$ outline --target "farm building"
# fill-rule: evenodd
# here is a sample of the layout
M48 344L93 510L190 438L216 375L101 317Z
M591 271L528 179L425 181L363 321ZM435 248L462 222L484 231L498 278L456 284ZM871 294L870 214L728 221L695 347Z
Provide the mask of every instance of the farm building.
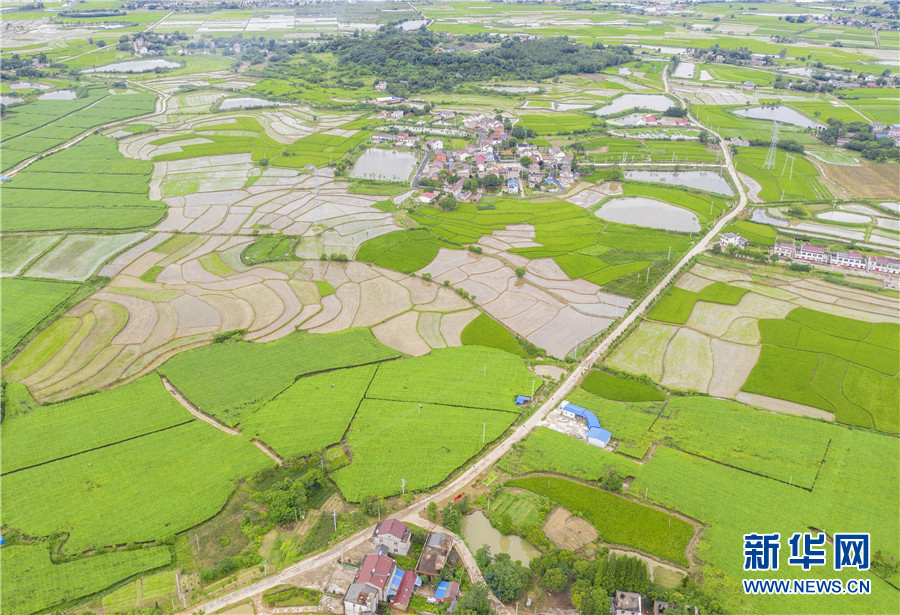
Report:
M561 413L565 416L570 418L583 420L588 428L586 439L589 444L596 446L603 447L607 446L611 437L611 432L602 428L595 414L586 409L564 401L559 408Z
M450 535L440 532L432 532L428 537L416 566L416 574L425 575L432 577L439 575L448 561L453 544L453 540Z
M386 547L390 553L405 556L408 552L411 545L411 531L405 524L395 519L387 519L377 524L372 540L376 546L381 545Z
M434 602L450 602L457 599L460 588L459 584L455 582L448 582L444 581L439 583L435 591Z
M523 405L528 403L531 401L531 397L522 395L518 395L515 399L515 400L516 405Z
M425 192L418 196L417 199L419 202L427 204L432 202L435 198L436 194L432 192Z
M618 615L641 615L642 611L641 604L641 595L635 592L629 592L616 590L612 603L611 613Z
M861 254L857 252L833 252L830 257L830 264L859 269L866 269L866 264L865 257Z
M820 246L809 244L803 244L796 252L796 258L820 263L827 263L829 259L827 248Z
M421 579L412 571L404 571L396 568L387 592L388 602L394 607L401 610L407 610L414 588L421 585Z

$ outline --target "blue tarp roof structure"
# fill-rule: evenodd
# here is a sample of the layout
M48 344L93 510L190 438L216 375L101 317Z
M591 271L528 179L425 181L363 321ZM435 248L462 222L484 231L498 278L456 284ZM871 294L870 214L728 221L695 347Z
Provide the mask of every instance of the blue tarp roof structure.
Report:
M601 428L599 421L594 413L582 407L566 402L564 402L560 409L584 419L587 425L588 429L587 437L592 437L606 441L611 437L611 433L607 430ZM607 436L605 438L592 434L601 432Z
M448 587L448 582L444 581L439 583L436 589L434 597L439 600L443 599L445 597Z
M387 595L390 596L396 595L398 589L402 581L405 571L395 567L395 571L390 583Z
M595 439L605 443L609 442L611 436L611 432L598 426L589 429L587 433L587 439Z
M531 397L527 396L520 395L516 397L515 402L518 405L522 405L531 401Z

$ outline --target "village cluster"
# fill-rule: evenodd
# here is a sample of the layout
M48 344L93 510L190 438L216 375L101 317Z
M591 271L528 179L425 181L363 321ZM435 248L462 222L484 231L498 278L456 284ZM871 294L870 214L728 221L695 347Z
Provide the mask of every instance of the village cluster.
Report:
M475 135L475 142L459 148L447 147L449 139L429 137L410 134L419 125L398 133L374 133L371 139L377 143L393 143L400 147L425 148L427 158L414 179L414 186L429 189L417 198L422 203L431 203L444 194L451 195L458 201L478 201L485 190L500 191L515 196L537 191L558 192L565 191L577 182L579 176L573 167L573 158L556 146L539 147L527 142L527 132L521 127L510 129L511 121L474 113L461 122L466 132L438 128L450 134ZM395 121L404 118L404 111L398 109L379 112L378 118ZM439 120L453 119L456 114L448 110L432 110L432 115Z

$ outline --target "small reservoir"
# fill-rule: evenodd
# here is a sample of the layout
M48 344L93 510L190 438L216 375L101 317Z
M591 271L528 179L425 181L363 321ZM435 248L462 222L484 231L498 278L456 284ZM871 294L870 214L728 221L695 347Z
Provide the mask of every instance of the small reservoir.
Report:
M223 100L220 106L220 109L226 110L242 108L275 106L279 103L258 98L250 97L243 97L241 98L230 98Z
M702 230L696 215L692 212L655 199L643 197L621 197L609 201L600 208L596 213L599 218L613 222L681 232L696 232Z
M484 545L489 546L492 554L502 553L508 553L513 561L519 560L526 568L531 558L539 556L541 552L531 544L516 535L505 536L491 526L486 516L479 510L461 519L461 533L473 553Z
M135 73L152 71L158 68L179 68L181 64L163 59L159 58L158 59L127 61L114 63L81 71L87 73L111 72L122 73Z
M734 111L735 114L745 118L773 121L790 124L806 128L821 128L825 126L818 122L812 120L802 115L796 111L786 106L777 106L775 107L756 107L748 109L742 109Z
M853 213L845 211L827 211L816 216L817 218L836 222L860 224L866 224L871 222L871 217L857 213Z
M658 111L663 111L675 104L672 100L663 95L633 94L625 94L615 99L608 104L595 111L596 114L601 116L617 114L636 108Z
M732 188L726 180L718 173L714 171L644 171L634 170L625 172L625 177L630 180L678 185L728 196L734 196Z
M350 174L350 178L371 179L387 181L407 181L417 161L415 153L371 148L363 153L357 161Z

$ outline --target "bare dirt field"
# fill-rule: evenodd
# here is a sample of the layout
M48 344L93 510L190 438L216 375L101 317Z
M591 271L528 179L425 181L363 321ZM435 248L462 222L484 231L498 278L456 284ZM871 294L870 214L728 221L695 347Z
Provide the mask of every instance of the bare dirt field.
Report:
M574 550L597 539L599 535L598 531L586 520L573 514L565 508L558 507L550 515L542 528L547 536L557 547L570 550Z
M900 199L900 185L897 181L897 177L900 176L900 164L876 164L860 166L853 166L822 164L824 174L833 181L851 192L856 198L866 198L895 200Z

